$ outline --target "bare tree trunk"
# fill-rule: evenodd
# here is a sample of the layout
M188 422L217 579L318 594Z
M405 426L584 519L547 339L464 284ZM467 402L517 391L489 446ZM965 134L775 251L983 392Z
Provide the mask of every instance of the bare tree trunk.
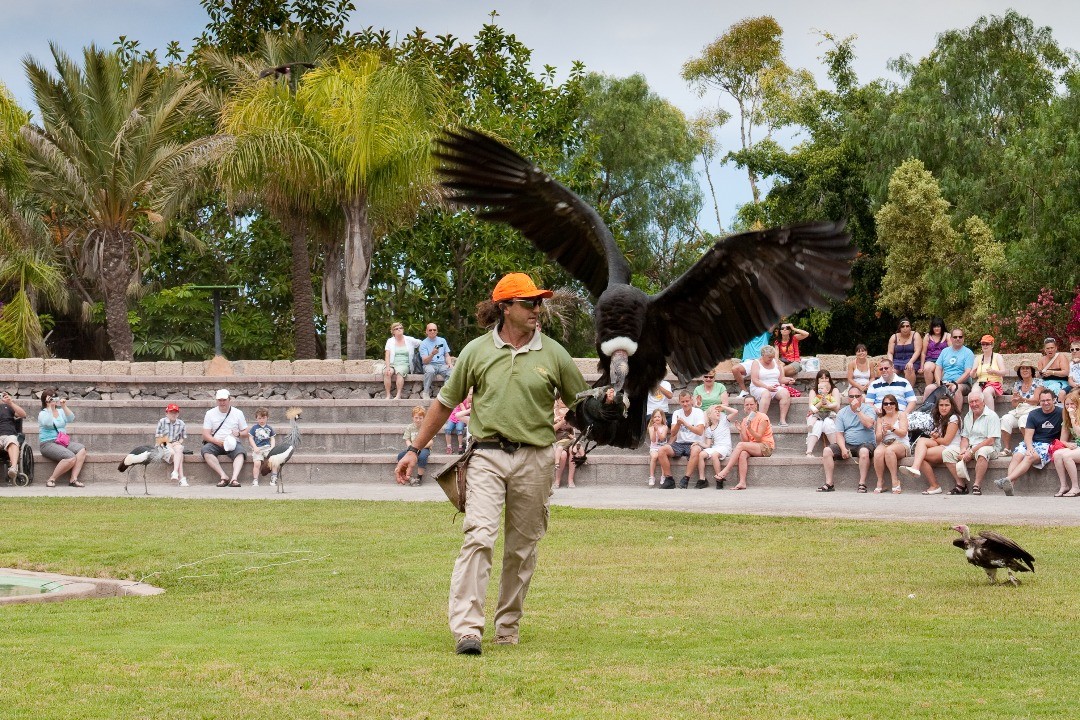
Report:
M369 284L373 246L373 232L369 220L365 193L360 193L343 205L346 225L344 255L347 326L346 350L348 359L364 359L366 355L366 297Z
M299 213L283 213L280 219L291 241L291 286L293 298L295 357L299 359L317 359L317 341L314 319L314 301L311 278L311 268L307 234L308 224L307 219Z
M133 359L133 335L128 315L127 302L127 291L132 275L129 247L131 240L122 230L110 229L103 232L102 263L102 285L105 297L105 307L106 325L110 347L116 360L129 361Z
M324 258L322 300L326 322L326 359L342 359L341 339L341 312L343 305L343 253L344 245L340 237L328 236L324 244Z

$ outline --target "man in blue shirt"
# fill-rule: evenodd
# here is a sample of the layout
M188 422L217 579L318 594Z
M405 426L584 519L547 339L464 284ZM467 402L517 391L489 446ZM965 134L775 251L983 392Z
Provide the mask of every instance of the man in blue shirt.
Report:
M973 372L975 362L974 353L968 348L964 346L964 332L962 328L954 328L951 332L950 345L942 350L936 362L935 382L927 386L925 397L929 397L932 392L943 384L948 385L954 392L954 400L958 410L962 409L964 397L970 392L971 388L970 378Z
M866 480L875 443L874 429L876 417L873 407L869 405L863 406L863 393L858 387L849 387L847 394L848 404L839 411L835 420L837 432L834 438L835 442L826 447L822 456L825 479L824 485L818 488L818 492L830 492L834 490L833 481L835 458L846 460L854 455L858 457L859 471L859 481L857 492L866 493Z
M423 365L424 374L422 398L431 399L431 386L436 376L441 375L444 379L448 379L451 372L449 348L445 339L438 335L437 325L430 323L425 328L425 339L420 342L419 351Z

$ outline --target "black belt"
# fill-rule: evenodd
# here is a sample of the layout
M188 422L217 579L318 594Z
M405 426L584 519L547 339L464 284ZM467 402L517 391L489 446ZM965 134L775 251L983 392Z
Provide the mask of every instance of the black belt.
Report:
M476 441L472 444L475 449L490 449L501 450L511 454L522 448L533 448L540 447L523 443L512 442L504 438L495 438L495 439Z

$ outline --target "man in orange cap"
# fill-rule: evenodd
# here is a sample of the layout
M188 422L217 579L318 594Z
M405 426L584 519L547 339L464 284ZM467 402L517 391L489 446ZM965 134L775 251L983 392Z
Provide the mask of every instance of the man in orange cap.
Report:
M472 410L468 426L476 447L469 464L463 544L452 574L449 601L449 622L458 654L480 654L485 621L483 606L501 514L505 506L505 538L499 596L495 614L495 644L517 645L524 601L536 563L538 542L547 530L548 502L554 467L553 405L557 393L569 407L577 405L586 422L614 421L619 411L613 403L589 398L580 404L576 396L589 388L566 349L537 329L537 317L543 300L552 296L552 291L538 288L528 274L509 273L496 284L490 303L480 308L480 315L498 319L490 332L471 341L459 354L454 370L427 413L419 433L396 467L398 483L410 476L420 451L441 429L453 408L473 389Z

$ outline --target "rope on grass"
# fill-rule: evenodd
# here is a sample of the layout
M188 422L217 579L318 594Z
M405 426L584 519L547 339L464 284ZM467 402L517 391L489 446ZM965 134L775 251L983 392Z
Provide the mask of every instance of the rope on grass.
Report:
M194 567L204 563L223 558L238 556L270 556L293 555L311 555L315 551L307 550L294 550L290 551L238 551L216 554L188 563L181 564L170 570L166 570L149 573L140 577L137 583L142 583L149 579L172 572ZM228 574L235 574L301 562L313 562L326 559L330 555L324 555L319 557L303 557L285 561L254 566L250 566ZM188 575L180 576L176 580L215 577L222 573L208 573L206 574Z

